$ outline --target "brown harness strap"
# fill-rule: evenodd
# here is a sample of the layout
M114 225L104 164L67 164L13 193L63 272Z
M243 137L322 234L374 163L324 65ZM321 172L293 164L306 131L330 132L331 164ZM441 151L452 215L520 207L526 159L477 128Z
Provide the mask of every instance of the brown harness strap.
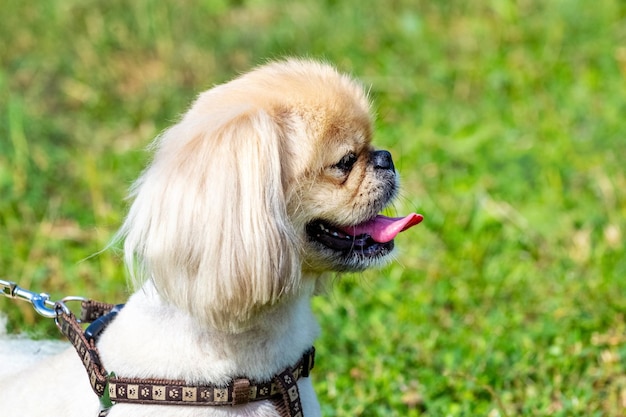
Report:
M80 321L84 323L90 323L103 316L110 312L117 305L97 301L91 300L85 300L81 302L81 317Z
M92 388L99 398L108 396L112 403L124 402L145 404L229 406L245 404L251 401L272 400L282 417L302 417L302 407L296 380L302 377L307 377L314 366L315 348L309 349L295 365L284 370L268 382L253 382L246 378L237 378L225 387L210 385L192 385L180 380L126 378L109 375L103 367L94 337L87 337L80 324L91 322L103 318L107 313L115 311L116 305L87 300L82 303L81 321L79 322L73 314L63 309L58 309L56 323L60 330L72 344L78 353L88 374ZM100 415L106 415L105 409Z
M59 309L57 313L56 325L71 343L77 352L88 374L91 386L94 391L99 397L103 397L108 382L106 372L101 363L99 353L94 340L88 340L85 336L82 328L72 313Z
M281 417L302 417L302 406L300 400L299 392L297 384L297 380L293 374L287 369L286 369L274 378L274 379L279 385L280 383L282 398L273 400L275 406Z

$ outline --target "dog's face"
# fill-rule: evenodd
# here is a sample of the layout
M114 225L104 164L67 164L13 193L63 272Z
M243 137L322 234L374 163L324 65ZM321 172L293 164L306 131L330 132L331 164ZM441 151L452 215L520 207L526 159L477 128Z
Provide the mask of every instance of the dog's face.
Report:
M318 127L318 112L305 122L313 127L308 138L313 141L312 152L308 159L307 169L290 184L292 197L288 206L292 221L301 238L305 270L321 271L325 270L346 271L358 271L385 260L393 248L393 241L377 242L361 233L360 237L355 236L356 226L371 220L392 200L397 190L397 178L390 152L373 149L371 145L371 125L368 109L357 94L342 105L340 114L332 114L336 109L331 103L323 109L331 114L325 114L323 120L330 120L329 127Z
M380 242L373 239L368 233L356 231L358 226L372 220L391 200L395 196L397 188L396 175L390 153L372 149L365 145L360 151L347 151L345 155L324 167L321 174L310 182L310 187L304 190L302 200L310 203L306 215L310 218L305 227L305 269L310 268L314 270L359 271L367 268L373 264L384 262L393 248L393 239Z
M393 248L393 239L398 232L422 220L414 214L400 220L376 216L397 193L397 177L390 153L372 148L370 105L360 85L326 65L305 61L291 60L267 65L202 94L181 121L158 139L154 160L134 187L135 200L122 231L126 236L125 249L128 263L132 264L137 256L144 279L150 277L163 297L209 324L235 331L245 327L248 320L262 309L300 292L305 280L327 271L358 271L385 260Z

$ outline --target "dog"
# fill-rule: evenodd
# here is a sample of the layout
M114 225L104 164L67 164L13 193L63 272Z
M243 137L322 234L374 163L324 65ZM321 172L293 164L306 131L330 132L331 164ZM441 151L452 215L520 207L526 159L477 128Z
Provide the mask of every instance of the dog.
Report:
M373 148L371 106L363 85L327 64L298 58L267 63L231 81L202 93L176 124L154 140L154 158L131 189L132 205L117 237L124 242L124 258L136 291L98 339L97 345L104 368L126 378L159 378L222 387L243 376L251 381L268 381L295 363L309 350L320 332L309 303L333 272L362 271L390 260L396 235L421 221L421 214L392 219L378 214L398 195L398 177L390 152ZM11 341L4 337L0 370L0 416L7 417L61 416L66 417L96 417L102 408L77 353L71 348L51 356L30 354L31 363L2 372ZM267 400L226 407L117 403L109 411L109 417L133 416L277 417L279 413L273 401ZM309 376L297 380L302 415L310 417L322 415Z

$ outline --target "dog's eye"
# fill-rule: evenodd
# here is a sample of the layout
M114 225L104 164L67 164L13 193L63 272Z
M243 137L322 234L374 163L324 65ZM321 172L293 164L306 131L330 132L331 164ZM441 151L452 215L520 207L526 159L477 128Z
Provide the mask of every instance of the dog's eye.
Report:
M350 153L346 155L334 166L337 168L345 172L350 172L357 160L357 155L353 153Z

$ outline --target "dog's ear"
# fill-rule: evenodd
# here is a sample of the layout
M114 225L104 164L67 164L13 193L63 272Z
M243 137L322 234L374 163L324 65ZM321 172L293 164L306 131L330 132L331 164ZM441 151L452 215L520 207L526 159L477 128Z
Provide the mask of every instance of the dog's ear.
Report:
M153 162L143 174L133 189L134 201L121 232L125 239L125 253L135 284L151 278L163 299L187 311L197 319L224 330L237 331L245 328L249 320L263 308L296 291L299 286L300 270L297 237L288 218L285 199L284 168L289 163L281 160L283 139L280 125L266 112L253 108L223 109L200 114L195 106L181 122L167 131L155 142L156 150Z

